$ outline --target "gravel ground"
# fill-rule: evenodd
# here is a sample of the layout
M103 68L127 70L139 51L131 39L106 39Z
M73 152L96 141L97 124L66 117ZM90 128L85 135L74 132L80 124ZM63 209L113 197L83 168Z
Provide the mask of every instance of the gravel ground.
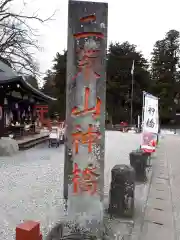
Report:
M64 151L64 147L63 145L58 148L48 148L47 144L44 144L20 153L19 153L13 157L0 157L0 235L0 239L5 240L10 240L14 239L15 233L15 227L21 222L25 220L33 220L40 221L43 234L46 234L49 229L56 221L60 220L63 215L63 203L62 199L63 193L63 171ZM110 179L111 179L111 169L116 164L129 164L129 153L132 149L136 149L140 143L140 135L138 134L115 132L108 131L106 134L105 170L105 194L108 195ZM141 194L143 190L140 190Z

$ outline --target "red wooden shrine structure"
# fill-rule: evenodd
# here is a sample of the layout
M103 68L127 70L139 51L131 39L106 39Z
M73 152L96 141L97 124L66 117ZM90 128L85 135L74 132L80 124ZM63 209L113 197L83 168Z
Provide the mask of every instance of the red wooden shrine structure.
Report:
M48 105L36 105L35 107L37 115L38 115L39 121L43 127L44 126L50 128L51 126L51 122L49 118L50 117L45 116L45 114L47 114L49 110L48 107Z

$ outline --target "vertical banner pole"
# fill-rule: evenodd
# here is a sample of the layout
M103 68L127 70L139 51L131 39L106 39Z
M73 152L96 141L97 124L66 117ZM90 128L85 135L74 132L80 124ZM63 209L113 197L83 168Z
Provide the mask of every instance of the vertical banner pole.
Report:
M107 3L69 0L68 27L68 42L67 65L66 109L66 130L65 153L64 178L64 197L67 203L68 215L69 219L75 221L100 236L102 232L97 230L102 230L103 222L104 171L105 132L105 104L106 82L106 59L107 37L107 21L108 7Z
M142 146L143 142L143 136L144 122L144 112L145 98L145 91L143 91L143 95L142 108L142 113L141 126L141 131L142 133L141 138L141 142L140 146Z
M138 115L138 122L137 126L138 128L138 132L140 129L140 115Z
M142 113L142 124L144 124L144 113L145 99L145 92L143 90L143 100Z
M134 95L133 97L134 93L134 73L132 73L132 78L131 91L131 108L130 119L130 123L132 126L133 122L133 101Z

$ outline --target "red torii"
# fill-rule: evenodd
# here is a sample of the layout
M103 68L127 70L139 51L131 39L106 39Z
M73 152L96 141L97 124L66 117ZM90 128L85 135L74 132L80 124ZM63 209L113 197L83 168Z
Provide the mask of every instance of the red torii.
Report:
M36 105L35 107L36 111L38 114L40 118L40 121L43 122L44 120L44 113L47 113L48 111L48 105Z

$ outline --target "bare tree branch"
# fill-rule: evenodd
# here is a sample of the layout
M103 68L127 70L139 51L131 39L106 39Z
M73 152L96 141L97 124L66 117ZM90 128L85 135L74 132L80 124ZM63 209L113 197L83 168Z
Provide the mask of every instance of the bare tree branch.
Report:
M33 55L32 50L36 49L40 51L43 49L39 45L37 39L38 35L37 30L32 28L29 24L29 21L34 20L43 24L44 23L50 20L54 20L51 18L55 15L56 11L49 17L45 19L40 18L36 12L32 16L28 16L24 15L22 10L19 14L10 11L9 5L15 0L0 0L0 56L8 61L11 65L16 71L25 73L25 72L33 74L38 74L38 67ZM24 1L24 7L26 4Z

